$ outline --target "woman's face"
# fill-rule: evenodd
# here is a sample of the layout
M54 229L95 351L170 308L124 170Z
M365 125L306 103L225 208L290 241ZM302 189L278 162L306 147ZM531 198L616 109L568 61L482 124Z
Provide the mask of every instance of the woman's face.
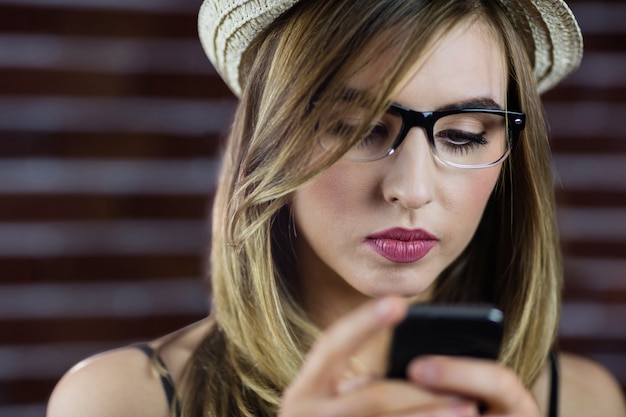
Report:
M365 298L396 294L426 300L433 283L441 272L462 252L472 238L500 173L500 165L481 169L463 169L446 166L433 158L424 129L413 128L395 153L385 158L369 162L357 162L343 158L296 192L293 205L297 233L296 248L300 277L308 308L328 308L335 310L360 302ZM467 102L493 100L501 109L505 106L507 71L502 48L484 23L476 21L448 32L422 60L418 60L392 101L418 111L430 111ZM350 82L349 88L361 89L380 72L373 66L365 69Z

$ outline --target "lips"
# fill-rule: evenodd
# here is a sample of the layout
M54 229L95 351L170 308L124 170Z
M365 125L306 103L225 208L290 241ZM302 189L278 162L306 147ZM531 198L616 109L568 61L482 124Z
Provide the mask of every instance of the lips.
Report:
M395 263L409 263L416 262L422 258L438 243L438 239L430 233L420 229L414 229L410 230L401 228L393 228L368 236L365 241L374 251L388 260Z

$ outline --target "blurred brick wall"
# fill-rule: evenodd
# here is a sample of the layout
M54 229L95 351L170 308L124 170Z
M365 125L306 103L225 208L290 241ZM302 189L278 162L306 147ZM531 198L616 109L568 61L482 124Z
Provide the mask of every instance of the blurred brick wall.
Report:
M0 0L0 415L4 417L40 416L55 381L73 364L92 353L157 336L201 318L208 309L202 277L210 227L207 221L222 142L236 102L205 58L196 35L196 13L201 0ZM544 96L553 133L559 213L566 263L566 292L560 343L563 348L589 355L606 364L626 386L626 135L623 125L626 115L626 8L624 1L571 1L585 33L586 53L582 68L558 88Z

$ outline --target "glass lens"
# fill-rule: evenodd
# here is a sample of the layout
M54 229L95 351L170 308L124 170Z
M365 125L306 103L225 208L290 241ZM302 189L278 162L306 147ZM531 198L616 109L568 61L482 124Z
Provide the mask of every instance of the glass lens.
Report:
M506 120L504 116L500 114L477 112L465 112L442 117L436 122L433 129L433 136L436 155L442 160L454 164L472 166L490 164L499 160L508 151Z
M344 116L326 123L330 127L325 133L320 136L320 143L324 149L332 152L339 149L356 133L358 129L365 129L364 133L361 135L362 139L358 141L346 152L345 157L352 160L367 161L382 158L392 151L392 147L402 128L402 119L400 115L391 112L387 112L378 120L371 124L366 129L363 125L363 119L362 115L355 113Z
M479 110L448 115L438 119L433 128L434 153L442 161L461 166L478 166L490 164L500 160L508 150L506 119L504 115L483 112ZM391 109L382 117L370 125L363 135L361 140L356 143L346 152L345 157L352 160L365 161L379 159L391 153L392 148L403 128L403 120L401 114ZM357 129L362 128L363 118L358 114L349 114L325 123L329 128L319 139L322 147L329 151L339 150L356 133Z

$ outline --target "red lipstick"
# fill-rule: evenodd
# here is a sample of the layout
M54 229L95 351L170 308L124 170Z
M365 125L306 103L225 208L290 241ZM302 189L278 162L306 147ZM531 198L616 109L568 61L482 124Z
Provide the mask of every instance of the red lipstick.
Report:
M401 228L393 228L366 237L365 243L369 245L380 255L392 262L397 263L410 263L418 261L426 255L438 242L437 237L421 229L410 230Z

